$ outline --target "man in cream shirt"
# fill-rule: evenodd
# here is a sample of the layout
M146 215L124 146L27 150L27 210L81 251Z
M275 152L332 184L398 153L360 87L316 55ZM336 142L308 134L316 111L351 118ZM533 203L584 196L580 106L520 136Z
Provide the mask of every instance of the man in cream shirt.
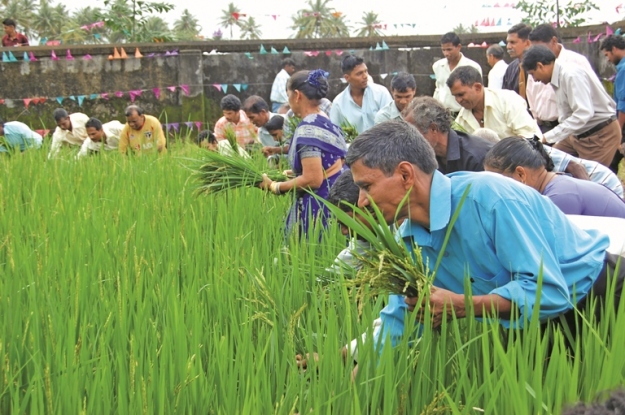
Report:
M119 142L119 138L124 127L122 123L116 120L103 124L99 119L91 117L86 124L86 129L88 137L83 143L77 157L78 158L86 156L91 152L98 152L102 149L109 151L118 149Z
M535 135L542 137L538 126L527 110L526 101L515 92L508 90L492 90L483 86L482 77L478 71L471 67L462 67L455 70L450 76L447 82L453 95L462 108L455 121L470 134L480 128L487 128L496 132L500 139L513 136L530 138Z
M49 159L55 157L64 143L77 146L81 146L88 137L86 130L86 123L89 119L89 117L82 113L75 113L69 114L62 108L58 108L53 113L57 126L53 134L51 147L48 156Z

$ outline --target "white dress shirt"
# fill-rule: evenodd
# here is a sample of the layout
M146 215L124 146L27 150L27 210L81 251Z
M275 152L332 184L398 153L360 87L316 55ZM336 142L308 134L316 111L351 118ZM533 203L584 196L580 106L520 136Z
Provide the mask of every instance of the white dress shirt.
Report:
M488 88L493 89L502 89L503 80L508 64L502 59L497 62L491 69L488 74Z
M346 120L355 127L359 134L374 126L374 117L379 110L393 100L391 95L387 88L381 85L373 83L369 83L365 89L362 103L362 107L355 103L351 95L349 86L335 97L330 112L330 118L333 123L340 127Z
M558 107L559 125L544 134L545 140L551 143L556 143L573 135L579 135L604 122L616 114L616 105L594 73L590 73L579 65L564 65L556 59L554 66L550 85L554 88Z
M273 83L270 96L270 101L284 104L288 102L287 90L286 86L290 76L286 70L282 69L276 76Z
M101 148L108 151L118 149L119 142L119 138L124 127L124 124L116 120L101 125L106 138L103 142L93 142L89 136L83 143L79 152L75 158L80 158L88 155L89 151L99 152Z
M527 106L525 100L515 92L510 90L492 90L489 88L484 88L484 123L483 128L487 128L496 132L501 139L514 136L528 138L532 138L535 134L542 138L542 134L536 122L527 111ZM462 108L455 121L470 134L481 127L478 121L475 117L470 109Z
M82 145L84 141L88 138L85 125L89 118L86 114L80 113L71 113L69 117L72 127L71 131L62 130L61 128L57 127L53 133L51 146L48 158L56 156L63 143L67 143L71 145Z
M434 63L432 67L436 78L436 88L434 92L433 97L443 104L447 108L454 112L458 112L462 108L455 99L446 83L452 71L451 70L447 59L444 58ZM477 69L482 76L482 70L480 65L474 61L466 57L461 53L461 57L458 63L454 69L463 66L471 66Z

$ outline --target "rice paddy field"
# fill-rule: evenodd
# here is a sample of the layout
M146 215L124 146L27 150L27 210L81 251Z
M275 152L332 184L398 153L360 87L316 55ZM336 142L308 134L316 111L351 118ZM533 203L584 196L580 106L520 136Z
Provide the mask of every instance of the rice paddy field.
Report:
M570 403L600 399L625 383L625 313L611 314L598 325L589 317L578 340L567 350L560 331L541 331L537 321L527 322L526 330L506 332L496 324L469 319L445 321L440 331L425 327L419 342L404 341L394 350L386 348L378 354L370 342L361 343L359 372L352 381L352 363L345 365L339 351L342 346L370 329L386 299L382 296L356 304L355 295L338 279L332 284L318 278L346 243L334 223L319 241L304 242L284 237L284 220L290 201L289 196L277 197L255 189L239 189L213 196L194 196L190 167L205 151L190 145L177 145L162 157L123 157L117 154L101 154L77 161L67 148L59 159L47 160L47 149L0 158L0 414L546 414L558 414ZM303 370L296 365L296 353L317 352L320 358Z

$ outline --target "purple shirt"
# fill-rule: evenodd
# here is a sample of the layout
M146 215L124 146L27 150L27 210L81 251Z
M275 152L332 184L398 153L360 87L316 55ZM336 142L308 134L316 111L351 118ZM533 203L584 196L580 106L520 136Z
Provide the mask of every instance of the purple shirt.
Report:
M625 202L613 192L605 187L596 183L589 181L576 179L565 175L556 175L547 185L542 194L547 197L566 214L594 216L601 216L625 218Z

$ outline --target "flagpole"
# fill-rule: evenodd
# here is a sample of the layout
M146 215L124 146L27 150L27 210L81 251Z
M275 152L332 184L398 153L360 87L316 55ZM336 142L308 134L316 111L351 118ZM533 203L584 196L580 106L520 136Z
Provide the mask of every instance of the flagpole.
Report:
M556 0L556 23L558 30L560 27L560 21L559 4L559 0Z

